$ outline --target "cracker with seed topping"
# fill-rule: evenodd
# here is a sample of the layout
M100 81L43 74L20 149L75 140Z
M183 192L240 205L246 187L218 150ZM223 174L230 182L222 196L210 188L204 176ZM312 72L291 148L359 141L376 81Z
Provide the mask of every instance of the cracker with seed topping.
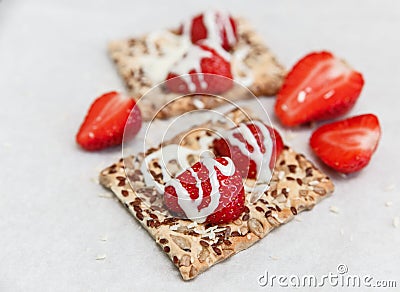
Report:
M109 45L109 53L126 85L131 96L138 99L145 95L139 104L145 121L152 119L155 115L159 118L168 118L195 109L209 109L214 108L224 103L224 99L212 98L203 95L189 96L173 101L179 94L167 92L163 86L149 90L165 80L171 66L182 57L184 51L181 50L180 37L177 31L171 30L149 33L142 37L113 41ZM277 61L274 55L264 43L260 35L242 18L235 18L237 25L238 41L230 53L231 57L230 61L234 80L248 88L252 94L237 85L223 95L231 100L251 98L253 94L257 96L271 96L276 94L282 84L285 73L283 66Z
M334 186L331 180L302 155L286 146L278 159L268 191L255 198L253 193L246 191L246 208L240 218L231 223L212 226L174 217L164 208L162 195L153 187L147 186L141 168L145 155L142 153L121 159L116 163L105 169L100 174L100 181L103 186L113 191L120 201L150 234L179 270L184 280L192 279L215 264L249 247L265 236L272 230L294 218L299 212L313 208L316 203L333 192ZM205 130L191 131L182 141L185 132L162 145L181 143L186 147L199 150L201 138L210 134ZM228 117L237 124L248 121L248 117L239 110L235 110L228 113ZM148 166L153 177L159 180L160 167L157 161L151 161ZM228 126L217 121L211 121L198 128L204 129L220 127L222 129ZM148 149L147 156L160 148Z

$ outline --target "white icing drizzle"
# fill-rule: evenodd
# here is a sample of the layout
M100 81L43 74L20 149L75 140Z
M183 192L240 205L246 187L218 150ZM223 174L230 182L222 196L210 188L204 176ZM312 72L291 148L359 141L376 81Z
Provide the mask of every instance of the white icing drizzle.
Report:
M162 147L156 151L146 156L141 166L141 171L144 177L145 182L147 186L155 186L160 193L164 193L165 186L155 181L153 177L148 170L148 167L151 162L155 160L157 161L161 168L162 179L165 183L171 180L171 176L167 168L168 163L174 160L178 162L178 166L184 171L190 167L187 157L190 155L201 156L215 138L214 136L203 135L199 141L200 149L196 150L175 144L172 144ZM176 174L177 177L180 173Z
M167 38L172 37L168 34L165 34L167 31L154 31L146 36L145 40L145 44L147 48L149 54L153 55L158 54L158 52L156 44L159 40L161 40L166 37ZM166 36L162 35L164 34Z
M229 18L229 14L219 11L214 11L208 10L203 15L203 23L206 28L207 32L207 39L215 41L221 45L223 41L223 35L220 33L225 30L227 38L228 44L232 46L236 43L236 38Z
M204 58L212 58L212 52L203 49L199 46L195 45L191 45L184 55L182 60L177 61L171 68L171 72L179 76L187 85L190 92L196 92L196 86L192 79L191 74L187 74L193 70L198 73L202 73L201 64L201 60ZM198 74L198 78L200 83L200 87L203 89L207 89L208 85L204 80L204 74Z
M189 219L194 220L200 223L205 221L206 217L217 209L221 193L219 193L220 184L217 178L216 168L225 176L232 176L236 170L233 162L230 158L224 157L227 161L227 166L217 162L207 151L209 146L216 137L214 136L203 135L199 142L199 149L193 149L175 144L164 146L158 150L146 156L141 166L141 170L144 176L144 179L147 186L155 186L160 193L164 193L166 185L173 186L177 193L179 205ZM224 136L230 142L232 146L238 146L241 152L246 155L257 164L257 181L249 185L245 184L244 186L246 193L252 193L251 201L256 201L269 187L269 181L272 175L272 171L269 167L272 156L273 146L273 141L268 129L262 122L254 121L254 125L257 127L264 137L263 141L265 148L265 153L262 153L260 148L253 134L245 123L241 123L237 128L227 131ZM199 156L203 165L208 169L211 188L210 203L208 206L200 210L198 208L202 202L203 198L203 190L201 186L201 181L196 173L190 166L188 160L189 155ZM176 160L181 171L175 175L176 177L188 169L196 182L195 186L199 192L198 198L194 200L190 198L190 195L177 179L172 178L166 166L171 160ZM148 167L153 161L157 161L161 168L161 172L164 185L157 182L149 172ZM241 134L246 141L254 148L253 152L248 151L245 144L232 135L236 133Z
M193 154L193 150L189 148L180 146L176 144L171 144L166 146L162 147L158 150L146 156L141 166L141 171L143 174L145 182L147 186L155 186L159 192L164 193L164 185L158 183L148 171L148 166L151 161L157 160L161 167L161 171L163 178L164 183L172 179L166 166L170 161L175 160L179 162L180 166L184 169L189 168L190 166L187 160L187 155Z
M222 48L222 36L220 32L224 29L226 31L227 39L230 45L234 45L236 42L236 38L231 24L229 18L229 14L218 11L206 11L203 15L203 22L207 32L207 38L198 42L212 49L229 63L231 59L231 54ZM195 92L196 88L195 84L193 83L192 76L188 75L190 71L194 70L199 73L202 73L201 66L201 59L213 56L210 52L205 50L195 45L191 45L183 60L174 64L176 65L170 70L177 75L185 75L180 78L186 83L190 92ZM189 40L191 31L192 19L183 25L183 33ZM207 89L207 84L204 80L204 75L198 74L198 76L200 83L201 89Z
M232 73L235 80L240 82L241 83L245 86L249 86L253 83L254 79L253 73L251 69L246 65L245 60L250 50L249 46L243 46L239 48L238 48L233 52L232 57Z
M148 51L148 55L144 55L136 60L153 83L158 83L164 81L172 65L176 62L181 59L184 54L192 44L187 35L177 35L165 30L151 33L147 36L145 41ZM155 43L160 43L160 47L161 55L157 50Z
M208 206L199 210L199 207L203 199L203 192L201 184L201 181L194 170L190 168L188 169L196 181L196 187L199 191L199 195L197 199L193 200L190 196L189 192L184 188L179 180L175 179L171 179L165 186L171 186L175 188L178 198L178 203L188 219L195 220L200 223L204 222L207 216L214 212L218 207L221 195L219 190L220 186L220 183L217 177L217 169L225 176L232 176L235 172L235 167L233 162L230 158L224 157L228 163L224 165L212 158L207 157L201 160L202 164L207 168L211 186L210 201Z
M175 144L172 144L162 147L158 150L146 156L141 166L141 171L144 177L145 182L147 186L155 186L160 193L165 193L165 187L169 185L174 187L178 196L178 203L189 219L195 220L200 223L204 221L208 215L214 212L217 208L219 204L220 194L219 192L220 184L217 177L216 168L225 176L232 176L235 172L235 167L233 162L229 157L224 157L227 161L227 165L223 165L215 160L207 149L215 138L215 136L204 135L199 141L199 149L192 149ZM187 159L188 155L194 155L199 156L202 163L208 170L211 187L210 204L205 208L198 210L203 198L203 191L201 185L201 181L198 177L196 172L191 168ZM188 169L196 181L196 186L199 191L199 196L196 200L192 200L186 190L178 180L171 177L166 166L172 160L176 160L180 166L181 170L176 177ZM161 184L155 180L148 170L148 165L154 161L157 161L161 168L162 177L165 185Z
M271 161L272 157L274 142L267 127L262 123L258 121L251 122L257 127L264 137L263 143L265 147L265 153L262 153L256 139L251 131L245 123L241 123L238 127L233 130L226 131L226 138L232 146L237 146L243 154L248 156L250 160L254 161L257 167L257 180L259 184L265 183L269 183L269 181L272 176L272 171L269 166ZM242 142L233 135L236 133L241 134L246 141L254 148L253 152L251 152L247 149L246 144Z
M228 62L232 61L231 60L231 54L224 49L223 49L221 45L215 41L210 39L206 39L198 42L198 43L206 46L212 49L220 56Z
M136 60L152 83L156 84L164 81L170 71L178 75L183 75L182 78L187 85L190 92L194 92L196 88L188 71L194 70L198 73L202 73L200 63L202 58L211 57L211 53L192 44L190 35L191 31L192 19L183 24L183 32L180 36L167 30L156 31L146 36L145 44L148 50L148 54L142 56ZM203 15L203 22L207 30L207 38L199 42L212 49L219 55L226 60L231 63L233 78L241 83L245 86L250 86L254 81L254 77L252 71L243 61L249 53L250 47L246 45L236 48L232 54L222 48L222 36L220 32L225 30L228 42L231 46L236 44L237 40L227 13L219 11L206 11ZM198 74L201 89L207 89L207 85L202 74ZM181 59L184 56L185 61ZM159 44L158 49L156 44Z

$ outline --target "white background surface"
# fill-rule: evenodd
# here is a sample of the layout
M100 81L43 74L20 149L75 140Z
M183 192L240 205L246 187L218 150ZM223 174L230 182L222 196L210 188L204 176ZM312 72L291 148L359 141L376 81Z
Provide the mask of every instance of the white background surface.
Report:
M39 291L134 291L161 288L166 291L189 289L195 291L258 290L257 278L267 269L271 274L324 274L335 271L338 264L347 264L350 274L372 274L376 279L397 280L400 287L400 228L395 229L392 224L393 216L400 216L399 154L400 98L399 86L400 18L400 2L391 1L221 1L216 5L211 1L49 1L20 1L2 0L0 4L0 163L0 291L34 290ZM345 59L364 74L366 84L361 97L351 114L373 112L379 116L383 130L381 144L367 169L344 180L332 172L328 172L336 184L336 193L316 206L314 210L299 215L303 222L294 221L280 228L251 248L216 266L189 283L183 282L176 269L147 234L116 200L98 197L106 191L92 181L101 169L120 157L120 148L94 153L86 153L75 146L74 137L90 103L101 93L123 86L106 54L106 42L112 39L136 35L177 24L182 19L209 7L221 7L248 18L288 68L299 58L313 50L328 49ZM316 160L310 153L307 142L311 131L302 129L296 131L293 139L287 143ZM338 215L328 210L334 205L340 210ZM102 261L95 261L99 253L108 256ZM388 185L398 183L394 190L385 191ZM385 207L385 201L393 201L392 207ZM270 107L274 104L271 98L265 103ZM106 235L107 241L99 240Z

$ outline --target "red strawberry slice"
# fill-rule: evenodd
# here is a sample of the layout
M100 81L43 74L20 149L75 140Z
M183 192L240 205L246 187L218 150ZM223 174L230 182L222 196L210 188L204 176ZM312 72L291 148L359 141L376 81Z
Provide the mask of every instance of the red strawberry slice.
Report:
M237 27L236 23L233 18L229 15L225 13L218 11L210 11L205 13L198 15L193 18L189 24L188 32L190 35L192 43L196 43L202 40L209 40L216 43L229 52L236 43L237 41Z
M289 126L294 126L313 121L335 118L348 112L353 106L357 100L363 87L364 81L361 74L353 69L345 62L337 58L328 52L320 52L307 55L298 62L288 74L280 91L277 96L275 108L276 114L284 125Z
M365 167L369 162L377 147L381 134L380 124L377 117L372 114L364 114L322 126L313 133L310 139L310 145L318 157L329 166L338 171L344 173L351 173L359 170Z
M252 159L237 146L228 138L226 139L222 138L214 140L213 145L216 155L224 156L228 156L234 161L235 165L240 172L243 178L257 179L258 175L257 162L263 161L261 156L258 160L260 161L255 161ZM264 136L259 126L264 126L268 131L270 136L274 142L269 163L270 170L273 170L277 158L283 150L283 141L279 133L274 129L266 125L262 124L257 125L252 122L245 124L251 132L255 139L258 147L263 155L267 155L266 150L266 145L264 145ZM238 140L245 145L248 152L252 153L255 151L254 147L245 138L242 131L238 130L238 128L235 128L230 131L234 131L233 138Z
M205 222L213 224L217 224L228 223L238 218L244 210L245 197L242 179L239 172L236 169L231 176L225 175L217 166L210 170L203 162L198 162L189 169L180 174L177 178L171 180L173 182L168 182L165 188L164 199L165 206L173 213L193 219L189 214L196 214L212 204L212 200L216 198L211 185L216 181L209 179L214 173L219 183L218 191L220 195L217 207L208 214L206 216ZM186 208L181 206L178 199L179 197L188 200L184 195L180 189L175 187L174 183L180 184L189 195L192 204L197 198L198 200L201 192L202 196L201 201L196 207L192 206L194 208L193 213L189 212ZM230 163L234 166L231 160L228 158L219 157L214 160L219 164L226 166Z
M133 138L140 130L142 122L141 114L133 99L124 97L120 94L116 92L109 92L96 99L91 106L76 136L77 143L83 148L90 151L98 150L112 146L120 145L122 142L124 134L125 125L129 125L129 133L127 133L125 139ZM132 115L129 114L133 111Z
M232 76L230 63L220 55L218 54L216 50L205 45L193 45L180 61L179 61L172 67L170 72L167 77L166 86L170 91L180 93L211 93L215 94L225 92L233 86ZM185 74L192 74L189 76L179 76ZM203 74L197 74L195 73L205 73Z

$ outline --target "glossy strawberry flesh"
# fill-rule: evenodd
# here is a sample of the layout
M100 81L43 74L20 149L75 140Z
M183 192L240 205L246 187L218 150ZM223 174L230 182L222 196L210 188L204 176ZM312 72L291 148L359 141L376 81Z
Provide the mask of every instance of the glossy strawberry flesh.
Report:
M216 167L215 169L218 180L220 184L219 191L221 195L217 209L207 217L206 222L214 224L218 223L226 223L231 222L223 220L234 220L239 217L243 211L244 205L244 193L242 181L240 174L237 171L232 177L224 176ZM202 163L198 162L192 166L193 171L196 172L197 176L201 182L201 186L203 191L203 197L201 203L198 207L199 211L209 205L211 201L211 195L212 188L208 170ZM179 205L178 200L178 196L174 187L170 186L165 187L164 202L167 208L176 215L185 216L184 212ZM199 197L199 190L196 184L196 180L188 169L187 170L180 174L177 178L185 189L189 192L190 198L194 200ZM217 158L217 161L223 164L227 161L223 158Z
M213 224L220 224L229 223L239 218L243 212L245 208L245 195L243 187L240 192L235 195L237 196L231 196L224 199L223 207L218 209L218 210L207 217L206 222ZM237 176L240 178L240 175Z
M315 153L319 156L322 161L339 172L345 173L349 173L357 171L365 167L369 162L378 145L381 133L379 122L376 116L371 114L365 114L322 126L314 132L310 140L310 144Z
M335 57L330 52L322 52L318 53L313 53L308 55L298 62L287 76L283 85L277 97L277 101L275 107L275 112L285 126L293 126L313 121L334 118L344 114L352 108L360 95L364 82L362 75L354 70L343 61Z
M121 144L123 139L124 129L127 123L129 123L129 131L127 134L126 138L129 139L135 136L140 129L142 122L140 111L135 105L135 101L132 99L123 97L123 96L116 92L111 92L101 96L92 104L84 121L80 128L76 137L77 143L83 148L87 150L99 150L104 148ZM131 117L128 119L132 110L134 111Z
M192 43L196 43L201 40L207 39L210 35L204 23L204 15L202 14L193 18L190 32L191 38ZM222 28L218 33L220 35L222 42L220 45L226 50L228 51L232 49L232 45L229 42L226 29L221 26L222 19L221 15L217 12L215 21L217 29ZM237 31L236 22L229 16L229 23L231 27L236 39L237 39Z
M201 182L201 186L203 193L202 203L198 207L198 211L208 206L211 200L210 196L211 194L211 183L209 178L209 174L208 170L204 165L198 162L192 166L193 171L195 172L198 178ZM196 200L199 196L199 190L196 183L197 183L196 179L188 169L181 174L177 178L185 189L187 190L192 200ZM184 215L183 211L180 207L178 203L178 197L175 188L171 186L166 186L164 200L169 210L177 214Z
M213 148L217 156L226 156L231 158L234 162L235 166L240 173L243 178L255 178L257 174L256 165L254 161L250 160L248 156L242 153L238 146L232 146L226 139L220 138L222 139L215 139L213 142Z
M198 72L193 69L187 73L192 75L191 80L195 86L195 91L193 92L190 90L186 80L179 77L174 73L168 73L166 85L169 90L173 92L188 94L189 93L205 93L216 94L225 92L230 89L233 85L231 69L230 63L228 62L213 49L203 45L199 45L202 49L212 53L212 58L203 58L200 63L201 72ZM203 80L207 86L204 89L202 85ZM201 79L198 73L199 73L204 73ZM185 62L188 60L182 59L181 62Z
M231 222L235 220L240 217L244 210L245 204L245 194L242 179L240 173L236 170L233 176L228 177L223 175L219 170L215 170L217 171L217 177L220 184L219 191L221 195L220 198L218 208L211 214L207 217L206 222L213 224L222 224ZM215 159L223 164L227 161L223 158L220 157Z
M226 156L231 158L234 162L236 167L239 171L243 178L256 179L258 174L257 171L257 166L256 162L249 158L249 157L246 153L242 153L241 149L237 146L233 146L230 142L225 139L221 138L213 141L213 147L216 155L221 156ZM269 166L271 170L274 168L277 157L279 156L283 149L283 142L281 137L277 131L267 126L268 132L269 130L271 136L274 141L272 155ZM261 153L265 153L266 149L264 143L264 137L262 133L259 128L255 124L249 123L247 126L255 137ZM251 153L254 151L253 147L247 142L241 133L236 133L232 135L246 145L247 150Z
M192 166L193 171L196 173L201 182L201 186L203 193L203 198L201 203L198 208L199 210L208 206L210 202L211 184L209 178L209 173L206 167L199 162L198 162ZM199 190L196 184L197 183L196 179L189 170L186 170L176 178L188 192L192 200L196 200L199 196ZM174 187L168 185L165 189L164 201L168 209L173 212L180 215L185 215L178 203L178 196Z
M207 29L203 22L203 14L201 14L193 18L191 25L190 34L192 43L195 43L199 41L199 40L203 40L206 39L208 34Z

